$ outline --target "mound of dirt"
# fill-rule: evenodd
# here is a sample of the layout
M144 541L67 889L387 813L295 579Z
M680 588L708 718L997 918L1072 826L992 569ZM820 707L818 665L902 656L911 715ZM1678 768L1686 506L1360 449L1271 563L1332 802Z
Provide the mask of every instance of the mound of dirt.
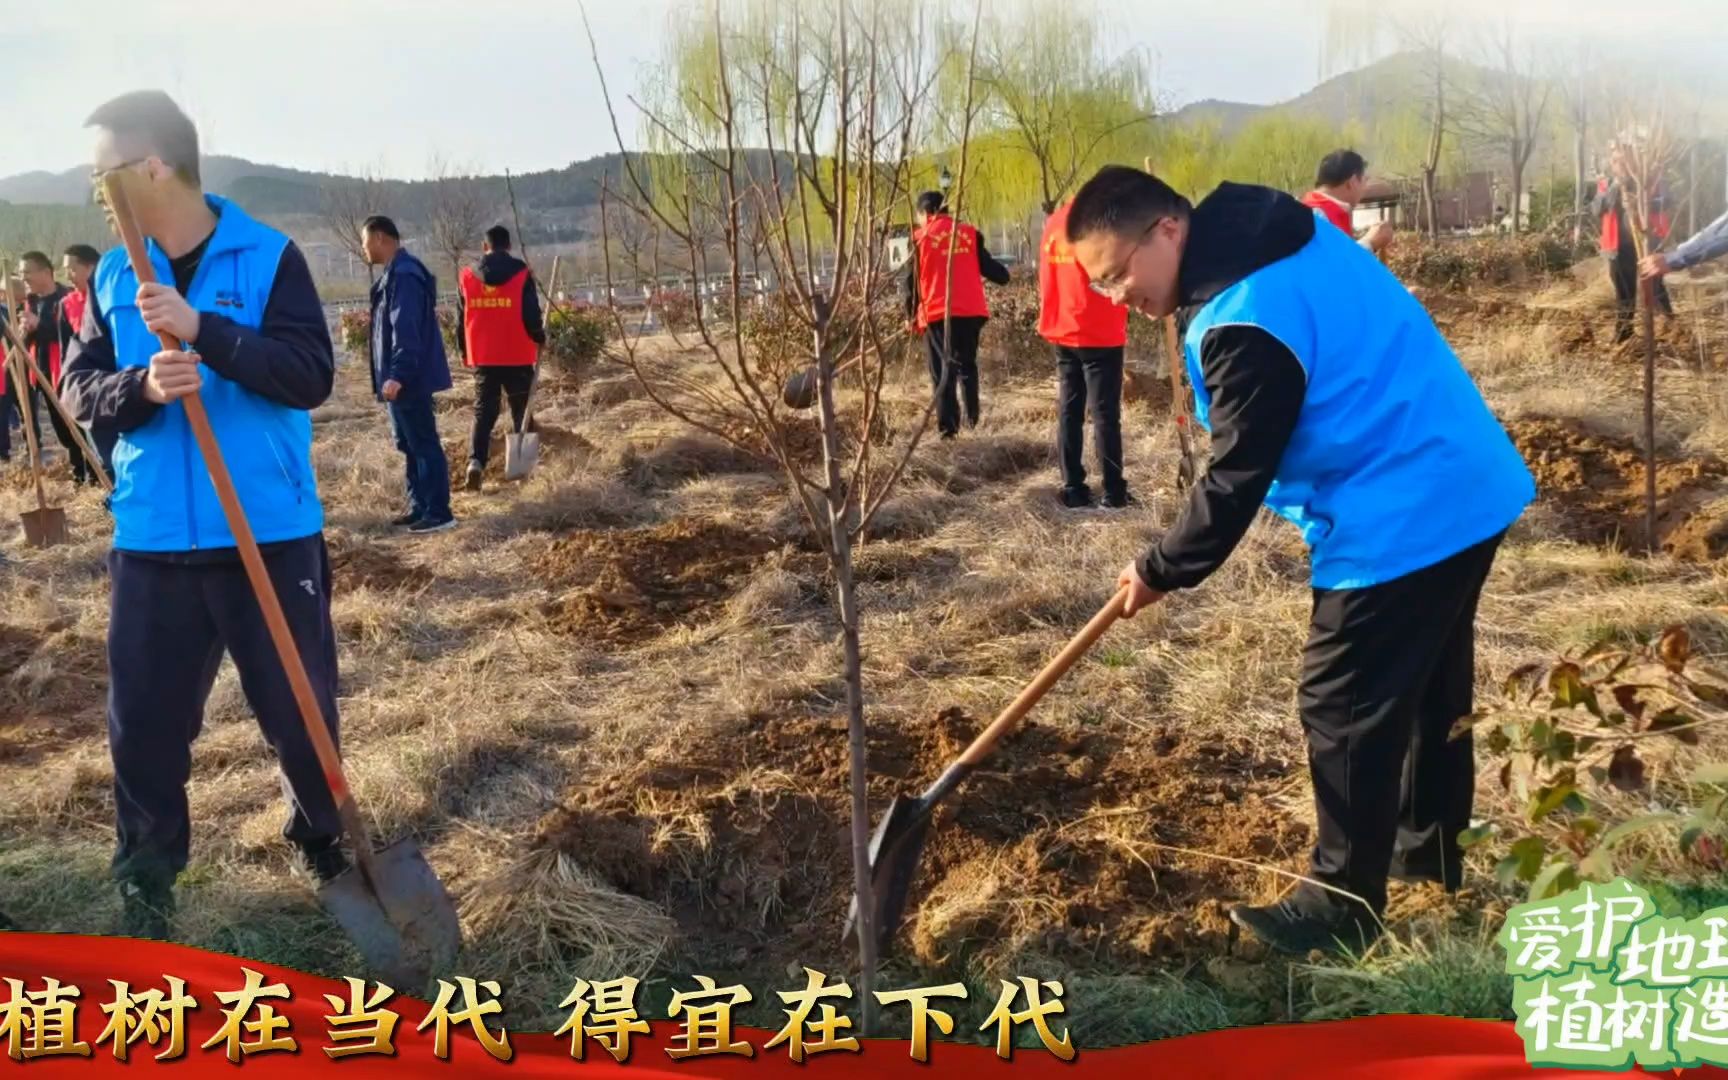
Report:
M541 609L557 631L618 643L644 641L726 599L740 587L746 574L781 543L775 536L707 521L679 519L656 526L625 530L579 530L561 535L531 561L537 576L556 587L571 586L564 595Z
M1122 391L1122 403L1144 402L1154 411L1165 411L1169 409L1172 401L1171 387L1168 377L1153 369L1129 366L1124 369L1124 379Z
M1645 528L1644 509L1645 467L1641 448L1632 440L1584 431L1573 422L1549 418L1532 418L1513 423L1507 428L1536 479L1539 499L1557 510L1568 539L1635 550L1641 547ZM1656 468L1657 536L1661 548L1679 558L1705 562L1728 554L1728 516L1707 510L1708 504L1728 490L1728 463L1712 457L1673 458L1659 455Z
M385 548L341 532L333 532L326 536L334 588L343 591L365 588L377 591L417 590L428 586L434 579L434 573L426 567L408 562Z
M1221 900L1251 893L1252 876L1217 860L1172 856L1155 845L1168 845L1273 864L1295 857L1307 840L1306 830L1251 791L1289 768L1214 744L1186 746L1170 735L1128 746L1098 735L1034 725L1011 737L938 813L927 842L901 938L927 967L997 969L1023 951L1144 971L1171 958L1218 948L1227 930ZM675 760L644 760L578 793L541 822L536 842L562 851L624 890L661 904L678 919L691 960L770 971L792 962L845 964L840 934L850 898L847 734L843 720L756 714L735 731L679 745ZM872 810L878 817L894 795L918 793L952 761L983 725L958 710L946 710L931 722L873 726L869 738Z

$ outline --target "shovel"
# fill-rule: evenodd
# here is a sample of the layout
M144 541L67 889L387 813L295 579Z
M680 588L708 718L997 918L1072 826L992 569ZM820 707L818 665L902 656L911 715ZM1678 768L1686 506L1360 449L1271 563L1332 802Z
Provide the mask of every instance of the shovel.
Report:
M1178 464L1177 491L1185 490L1195 482L1197 474L1189 427L1188 401L1182 385L1182 361L1176 321L1174 315L1163 318L1163 332L1169 361L1172 393L1172 407L1178 434L1180 457Z
M782 400L788 407L799 410L809 409L815 403L818 386L818 366L813 364L788 378L783 387ZM837 366L833 372L836 378L857 364L862 358L862 354Z
M64 509L47 505L43 482L39 448L33 424L31 385L21 351L13 350L12 355L17 398L38 505L38 509L22 511L20 515L26 541L31 546L44 548L66 543L69 539Z
M1180 457L1178 464L1177 491L1185 490L1197 480L1197 470L1191 440L1187 399L1182 390L1182 364L1180 343L1175 316L1171 314L1163 319L1163 332L1169 362L1172 394L1172 408L1178 433ZM1143 160L1144 171L1150 175L1154 172L1152 156L1146 156Z
M339 757L199 395L195 392L181 401L289 683L355 855L356 865L316 890L320 903L352 940L369 966L398 989L414 994L424 988L434 972L453 964L460 945L460 928L451 899L413 840L402 840L374 853ZM105 200L140 283L156 281L142 237L133 218L121 176L111 173L104 181ZM182 348L169 334L158 335L163 349Z
M896 796L872 837L869 853L874 924L879 954L884 956L904 913L935 808L962 783L991 752L1001 738L1013 730L1047 692L1122 614L1127 588L1119 591L974 741L920 796ZM843 941L856 938L858 906L855 896L843 931Z
M112 492L113 484L100 462L100 458L90 443L81 424L75 419L63 403L41 367L29 353L16 329L8 323L0 325L14 347L36 375L43 395L65 423L87 466L97 478L105 491Z
M538 382L539 360L537 356L528 397L524 407L521 430L505 433L505 460L504 475L507 480L521 479L529 475L538 463L540 455L540 439L537 431L530 431L533 401ZM560 268L561 256L555 256L553 268L547 295L549 299L554 297ZM545 319L547 325L550 321L550 306Z

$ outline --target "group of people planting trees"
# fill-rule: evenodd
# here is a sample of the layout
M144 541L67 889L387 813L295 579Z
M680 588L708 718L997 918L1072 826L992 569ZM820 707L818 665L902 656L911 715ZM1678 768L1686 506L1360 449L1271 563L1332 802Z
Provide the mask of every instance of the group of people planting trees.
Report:
M1047 218L1039 248L1040 330L1057 365L1060 505L1069 510L1134 508L1122 454L1121 403L1128 322L1133 312L1174 326L1197 421L1211 433L1211 458L1175 519L1117 577L1094 586L1118 594L1126 617L1204 582L1229 558L1263 505L1295 525L1311 552L1312 613L1296 706L1307 741L1318 828L1306 883L1272 905L1235 907L1231 919L1277 950L1361 949L1381 933L1389 878L1461 886L1460 834L1472 820L1475 766L1470 737L1450 738L1454 722L1472 711L1476 604L1502 539L1536 494L1530 471L1430 315L1381 260L1391 228L1351 232L1368 165L1345 150L1320 163L1315 191L1301 199L1267 187L1226 183L1195 203L1143 168L1103 167ZM112 867L124 901L120 933L161 939L171 934L175 878L189 861L191 751L223 654L233 657L244 693L279 764L292 809L282 831L314 879L326 882L351 866L342 823L210 480L199 470L185 401L202 398L333 740L337 735L337 646L310 412L331 396L337 362L307 260L290 238L202 187L197 129L168 95L146 90L113 99L92 113L94 181L123 186L158 280L142 283L124 248L66 250L71 289L57 284L45 255L24 256L30 301L19 321L61 396L114 474L107 713L118 837ZM454 528L450 474L431 402L452 385L430 269L405 247L395 221L377 214L361 226L366 259L381 271L371 289L370 373L403 459L405 503L392 526L416 535ZM918 197L903 296L909 331L925 337L939 436L957 439L981 417L978 346L990 313L986 286L1010 280L978 229L955 218L940 192ZM502 404L521 431L547 330L534 281L506 229L490 229L478 264L460 273L459 353L475 373L476 399L464 485L481 489ZM1624 174L1604 179L1597 205L1618 291L1728 252L1728 216L1677 248L1625 265ZM1084 423L1091 415L1098 492L1084 468Z

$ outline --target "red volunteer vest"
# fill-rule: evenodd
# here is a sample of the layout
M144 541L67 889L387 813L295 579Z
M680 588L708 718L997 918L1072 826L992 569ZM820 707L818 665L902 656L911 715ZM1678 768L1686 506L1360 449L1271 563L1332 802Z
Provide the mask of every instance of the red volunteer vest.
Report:
M957 229L950 215L932 216L912 237L918 254L919 296L918 325L922 328L941 322L946 315L957 317L989 317L977 252L977 231L972 225L960 224ZM952 259L953 278L951 295L948 287L950 235L954 237Z
M71 336L75 339L80 330L87 304L87 294L74 288L63 296L60 303L60 317L70 329ZM57 339L54 360L55 369L52 374L54 385L58 389L64 360L60 353Z
M1125 345L1129 310L1090 289L1089 278L1065 236L1070 204L1064 204L1047 219L1040 248L1039 279L1041 304L1039 334L1054 345L1073 347L1112 347Z
M486 285L472 269L464 267L459 276L459 287L464 306L464 328L466 351L465 366L522 366L535 364L538 348L523 326L522 301L530 277L526 267L500 286Z
M1337 201L1317 190L1308 193L1301 198L1302 204L1311 208L1320 210L1331 223L1349 235L1354 235L1351 211Z
M1601 216L1600 249L1604 254L1613 255L1618 253L1620 242L1620 232L1619 215L1613 207ZM1658 240L1666 239L1670 230L1670 223L1667 213L1660 211L1652 211L1650 217L1650 233ZM1606 178L1598 178L1598 194L1605 194L1610 184ZM1661 188L1657 186L1656 191L1658 201L1664 196Z

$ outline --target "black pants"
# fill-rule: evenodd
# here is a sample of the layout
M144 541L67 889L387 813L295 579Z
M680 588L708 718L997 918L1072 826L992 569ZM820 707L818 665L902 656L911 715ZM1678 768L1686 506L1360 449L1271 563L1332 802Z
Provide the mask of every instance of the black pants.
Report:
M191 745L201 730L204 708L225 651L233 658L247 700L278 763L292 809L283 836L304 847L321 847L342 835L341 821L258 606L239 560L191 565L115 550L108 556L111 581L108 725L113 766L118 840L113 866L117 878L172 879L188 862L190 831L186 786L191 773ZM267 547L264 560L333 737L337 734L337 654L329 600L330 568L322 534Z
M1107 498L1126 495L1122 464L1122 442L1120 416L1124 358L1124 347L1080 347L1056 346L1059 388L1058 438L1063 489L1076 494L1088 493L1083 450L1085 417L1090 410L1093 424L1094 447Z
M1478 600L1501 539L1498 535L1434 565L1386 583L1360 589L1316 590L1299 698L1318 816L1318 833L1310 877L1363 898L1377 914L1384 909L1389 872L1428 877L1455 889L1461 881L1462 857L1456 838L1469 824L1475 794L1472 739L1449 737L1453 724L1473 710L1474 624ZM1325 915L1346 911L1351 905L1333 893L1303 884L1296 902Z
M11 418L15 414L22 418L23 410L18 394L17 380L8 373L5 394L0 400L0 459L10 459L12 451ZM35 407L39 401L38 396L32 393L29 403L31 407L29 419L31 430L40 446L41 436L39 413Z
M50 421L58 439L67 452L73 475L74 481L81 484L93 478L87 465L84 454L69 427L58 411L48 404L43 395L39 391L35 400L46 408Z
M531 364L506 366L480 366L475 369L476 402L474 423L471 436L471 461L483 467L488 463L491 433L500 413L500 396L507 397L512 420L512 431L521 433L530 390L534 382L535 369Z
M932 386L938 398L937 412L938 430L942 435L951 436L958 432L960 425L960 393L964 396L966 416L969 427L976 427L980 410L979 377L976 359L981 332L987 319L981 316L967 316L932 323L925 331ZM944 364L944 345L949 344L950 363Z
M1633 337L1640 284L1635 247L1623 245L1616 256L1608 262L1611 281L1616 295L1616 320L1615 341L1622 341ZM1653 283L1653 294L1657 311L1665 315L1673 315L1671 299L1662 279L1658 278Z

